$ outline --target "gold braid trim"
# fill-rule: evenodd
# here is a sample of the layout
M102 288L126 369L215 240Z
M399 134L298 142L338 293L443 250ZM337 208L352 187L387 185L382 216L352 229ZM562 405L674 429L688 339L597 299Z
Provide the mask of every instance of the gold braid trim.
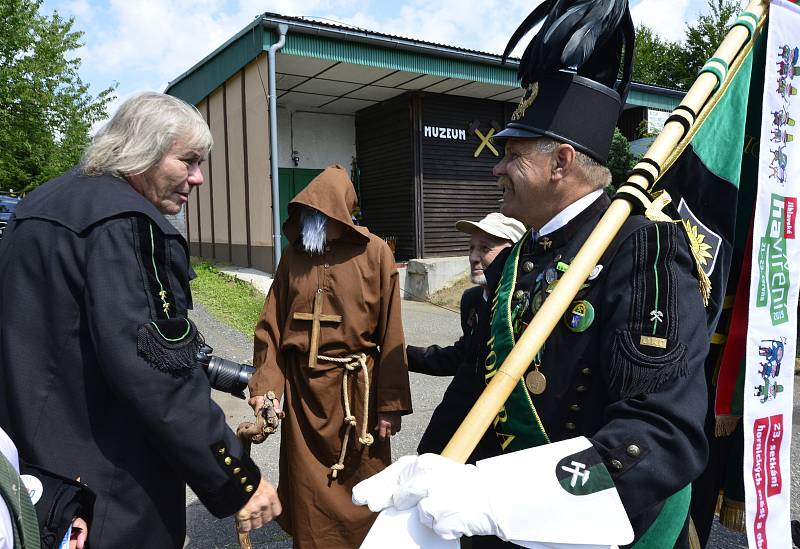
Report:
M370 388L366 354L362 352L344 357L330 357L322 355L317 356L317 360L343 364L344 372L342 384L342 391L346 428L343 438L341 451L337 463L331 466L331 478L336 479L339 471L344 469L344 460L351 430L357 426L357 422L351 411L349 393L349 373L360 367L364 376L365 388L363 398L363 416L360 436L358 440L363 446L370 446L374 441L373 436L368 432L369 402L369 392Z
M731 530L742 533L746 532L746 515L744 502L734 500L723 496L719 514L720 524Z

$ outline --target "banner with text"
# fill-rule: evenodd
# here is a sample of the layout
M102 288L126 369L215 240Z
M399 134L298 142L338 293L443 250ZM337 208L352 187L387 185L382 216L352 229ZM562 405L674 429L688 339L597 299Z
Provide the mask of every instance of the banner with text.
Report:
M748 542L751 549L791 548L790 519L790 455L794 361L796 345L798 284L800 280L800 236L796 235L797 199L800 194L800 137L796 120L800 119L800 99L797 94L800 83L800 17L800 6L785 0L773 0L770 9L762 115L757 199L753 231L749 318L747 332L744 404L744 428L745 440L744 465Z

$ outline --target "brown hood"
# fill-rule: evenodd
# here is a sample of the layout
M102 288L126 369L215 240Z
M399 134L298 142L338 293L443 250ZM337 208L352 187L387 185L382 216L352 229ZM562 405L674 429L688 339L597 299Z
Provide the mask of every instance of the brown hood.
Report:
M346 234L359 240L368 241L366 230L353 224L351 214L357 205L357 197L352 183L349 178L346 169L339 165L332 165L327 168L309 183L307 187L295 196L288 205L288 218L283 227L283 231L290 243L294 243L299 237L299 222L301 206L307 206L313 208L323 213L330 219L338 222L347 228Z

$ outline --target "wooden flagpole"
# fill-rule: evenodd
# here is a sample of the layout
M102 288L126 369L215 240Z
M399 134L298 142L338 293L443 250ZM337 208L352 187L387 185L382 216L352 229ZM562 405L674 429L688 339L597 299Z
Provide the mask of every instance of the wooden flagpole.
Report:
M576 256L554 290L544 302L534 318L443 451L441 455L464 464L518 383L585 281L632 211L632 205L627 200L614 200ZM644 156L663 166L686 133L683 125L677 121L669 121ZM715 75L709 72L702 72L680 104L699 114L708 100L721 86ZM740 24L730 30L711 58L722 60L730 66L751 37L749 30ZM759 21L766 16L768 0L752 0L745 9ZM642 175L632 175L627 181L647 191L649 183ZM656 169L649 164L641 162L636 166L654 173ZM686 111L679 108L673 113L685 117ZM690 118L690 124L698 123Z

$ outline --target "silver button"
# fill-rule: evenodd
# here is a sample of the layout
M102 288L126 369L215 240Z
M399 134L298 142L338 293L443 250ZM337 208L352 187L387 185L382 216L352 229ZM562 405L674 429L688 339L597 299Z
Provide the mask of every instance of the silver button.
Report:
M586 376L590 375L591 373L591 369L589 368L583 368L581 371L582 374Z
M525 292L522 290L518 290L514 292L513 297L514 300L521 300L525 296Z
M533 262L529 261L525 261L523 264L522 269L525 273L529 273L534 269L534 265Z
M576 427L575 423L571 422L568 422L564 424L565 429L569 430L571 431L576 429Z
M638 457L641 453L641 452L640 448L636 445L632 445L627 446L626 452L629 456L634 458Z
M576 387L576 391L580 393L586 392L587 388L587 387L583 385L580 385Z
M623 465L621 461L616 459L612 459L609 464L610 464L611 468L617 471L621 471L623 469Z
M581 410L580 406L577 404L573 404L569 406L569 409L573 412L580 412Z

